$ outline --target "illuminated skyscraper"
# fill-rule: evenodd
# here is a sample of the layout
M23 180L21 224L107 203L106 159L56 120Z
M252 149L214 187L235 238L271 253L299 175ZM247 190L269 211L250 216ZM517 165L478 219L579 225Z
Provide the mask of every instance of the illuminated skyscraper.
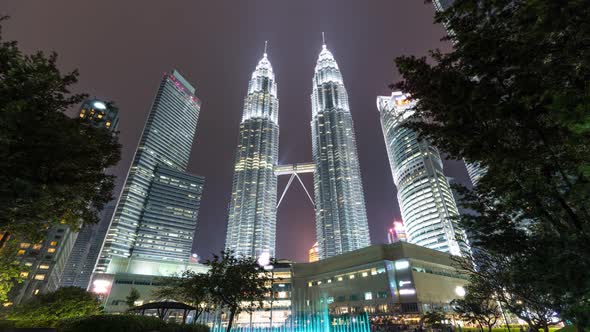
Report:
M314 184L316 208L316 234L319 247L319 257L323 259L371 245L370 241L364 196L357 153L355 134L346 91L341 73L332 54L324 44L318 58L313 79L313 91L311 96L312 110L312 131L313 157L316 167L314 175Z
M275 251L277 180L273 170L278 161L278 149L279 139L277 87L272 67L265 50L263 57L259 62L252 75L244 102L244 106L235 161L234 173L226 239L226 250L231 250L237 255L256 257L265 252L274 257Z
M408 242L441 251L457 255L461 255L461 249L468 249L456 239L457 234L464 237L464 232L459 229L457 223L451 219L459 214L458 210L447 180L443 172L443 166L441 158L437 149L426 141L418 139L417 133L402 126L404 122L412 113L411 108L416 104L405 95L400 92L395 92L390 96L381 96L377 98L377 106L381 116L381 123L394 181L397 188L397 196L408 238Z
M162 260L188 262L191 252L193 234L196 228L199 203L203 187L203 178L186 173L191 148L196 129L201 103L195 95L195 89L176 71L164 75L152 106L137 149L97 262L95 272L115 273L125 271L129 265L129 260L134 256Z
M308 254L308 262L315 262L319 260L319 256L318 253L319 251L318 244L317 242L309 249Z
M77 234L76 241L67 260L60 282L60 287L70 286L74 286L86 289L98 257L99 251L106 233L116 205L116 199L106 205L100 215L100 219L98 224L83 225L79 233ZM82 121L95 127L109 129L115 136L118 125L118 109L111 103L94 98L85 100L81 106L79 112L79 117Z

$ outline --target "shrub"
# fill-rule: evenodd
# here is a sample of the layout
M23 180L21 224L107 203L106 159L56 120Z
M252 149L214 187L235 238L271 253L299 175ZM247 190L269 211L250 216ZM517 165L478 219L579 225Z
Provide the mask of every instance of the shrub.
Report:
M57 327L58 332L76 332L80 331L89 332L150 332L154 331L163 332L209 332L209 328L205 325L201 324L190 325L171 323L167 323L156 317L148 316L126 315L98 315L80 318L66 319L58 322Z
M160 332L209 332L209 327L203 324L196 324L192 325L188 324L184 324L168 323L166 328Z
M56 327L59 332L76 332L80 331L91 332L136 332L163 331L167 324L163 321L156 317L128 315L98 315L71 319L66 319L59 322Z

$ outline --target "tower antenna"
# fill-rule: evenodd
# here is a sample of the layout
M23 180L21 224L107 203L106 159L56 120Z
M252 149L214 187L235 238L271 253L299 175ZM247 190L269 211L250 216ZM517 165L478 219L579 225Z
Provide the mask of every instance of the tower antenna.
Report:
M264 52L265 57L267 54L267 47L268 41L265 41Z
M323 31L322 33L322 37L323 45L327 44L325 42L325 35Z

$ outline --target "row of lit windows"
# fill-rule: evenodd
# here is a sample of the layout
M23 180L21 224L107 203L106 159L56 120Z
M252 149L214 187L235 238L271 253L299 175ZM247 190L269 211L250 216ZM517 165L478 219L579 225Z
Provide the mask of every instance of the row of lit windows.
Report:
M332 278L321 280L312 281L308 282L308 287L311 287L315 285L318 286L324 283L332 283L334 279L335 281L342 281L345 279L351 280L359 277L364 278L370 275L374 276L375 275L381 274L386 272L385 268L373 268L369 270L353 272L348 274L335 276L332 280Z

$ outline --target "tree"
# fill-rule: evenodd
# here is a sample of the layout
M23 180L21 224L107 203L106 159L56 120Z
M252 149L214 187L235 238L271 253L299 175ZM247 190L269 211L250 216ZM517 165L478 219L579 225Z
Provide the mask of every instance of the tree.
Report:
M482 331L484 331L483 326L487 328L488 332L492 332L492 328L496 323L501 315L500 311L494 297L493 291L490 289L479 285L471 284L466 287L466 294L464 298L460 299L456 299L451 302L451 305L454 311L464 320L472 324L479 325Z
M271 280L268 273L263 267L259 266L254 258L244 257L235 257L231 251L222 251L221 256L215 255L212 260L207 262L210 268L207 274L207 278L212 281L209 286L209 292L211 296L212 302L220 308L227 310L228 314L228 325L226 331L230 331L236 314L238 314L242 311L249 311L254 310L256 303L260 308L268 292L268 284ZM251 303L252 305L248 307L241 305L244 303Z
M452 33L446 38L454 44L452 52L431 51L431 59L406 56L395 59L404 80L393 86L408 93L417 100L415 111L407 125L453 158L479 163L487 171L473 191L462 188L463 207L475 213L462 216L461 223L468 233L472 248L484 252L506 268L503 282L512 288L509 298L533 298L527 306L542 306L575 324L580 329L590 326L590 204L590 45L590 12L585 1L457 0L449 9L437 15L436 21L444 24ZM491 273L476 278L489 278L490 284L498 285Z
M136 288L132 287L130 291L130 292L125 299L125 302L130 309L134 307L135 307L135 303L140 297L141 296L139 292Z
M79 104L86 96L82 94L72 94L69 89L77 80L77 70L63 75L57 67L57 55L53 53L49 55L39 52L29 55L22 54L15 41L5 41L0 34L0 170L0 229L23 239L34 241L41 238L48 226L61 223L77 228L82 224L97 222L99 212L105 204L112 199L111 193L114 186L114 177L103 173L105 169L116 164L120 158L120 146L114 136L106 130L86 125L79 119L68 117L64 112Z
M420 321L420 330L424 329L422 328L424 324L431 327L435 329L441 329L444 325L444 321L446 320L446 316L443 312L439 311L431 311L424 313Z
M80 317L99 314L103 311L99 300L92 294L84 290L77 287L63 287L54 292L39 295L27 302L16 306L6 314L5 318L11 320L15 320L18 327L52 327L61 319Z
M0 304L6 303L8 300L8 295L14 284L23 282L25 278L22 273L27 271L27 267L21 266L17 258L17 243L13 240L12 240L5 243L4 247L0 247Z
M187 269L179 276L167 278L161 282L165 285L160 287L154 292L154 296L159 299L170 300L191 304L196 308L193 323L196 323L201 314L209 309L212 301L209 290L212 287L211 282L213 281L208 278L207 274L196 273Z

